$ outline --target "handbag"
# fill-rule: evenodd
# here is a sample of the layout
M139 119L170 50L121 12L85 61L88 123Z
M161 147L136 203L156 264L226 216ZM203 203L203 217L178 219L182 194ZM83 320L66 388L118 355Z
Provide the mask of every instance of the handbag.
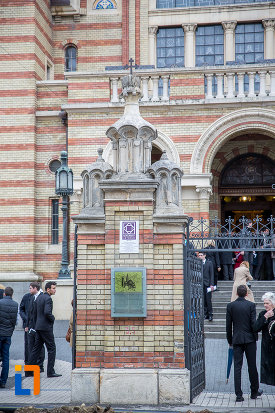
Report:
M66 337L65 337L67 342L70 343L71 334L72 332L70 327L69 326L67 333L66 332Z

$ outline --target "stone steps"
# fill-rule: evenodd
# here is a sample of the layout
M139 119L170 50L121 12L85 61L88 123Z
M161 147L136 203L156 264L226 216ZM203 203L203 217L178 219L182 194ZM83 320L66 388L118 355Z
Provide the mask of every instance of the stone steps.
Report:
M213 322L210 322L206 319L204 325L204 330L205 338L225 339L226 337L225 328L226 320L226 305L230 302L233 284L233 281L219 281L218 286L218 290L212 294L213 316ZM264 309L262 299L261 301L262 296L265 292L270 291L275 292L275 281L251 281L251 288L253 292L256 304L256 308L257 314Z

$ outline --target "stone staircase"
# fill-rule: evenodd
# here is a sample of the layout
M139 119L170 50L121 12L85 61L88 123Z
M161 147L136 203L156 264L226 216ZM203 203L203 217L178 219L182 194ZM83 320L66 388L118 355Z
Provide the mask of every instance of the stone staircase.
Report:
M232 289L233 281L218 281L218 291L212 292L213 318L213 322L209 322L207 319L204 323L204 328L205 338L225 339L226 337L225 328L226 320L226 305L230 302L231 298ZM270 291L275 293L275 281L251 281L251 289L253 292L256 305L257 316L264 308L261 299L262 295L266 292Z

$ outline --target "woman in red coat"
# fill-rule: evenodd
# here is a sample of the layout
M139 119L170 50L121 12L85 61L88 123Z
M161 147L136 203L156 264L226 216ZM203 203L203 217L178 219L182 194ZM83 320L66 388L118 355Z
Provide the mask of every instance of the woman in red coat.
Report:
M235 254L235 258L233 258L234 262L235 262L234 267L234 271L237 268L239 268L244 259L244 251L235 251L234 254Z

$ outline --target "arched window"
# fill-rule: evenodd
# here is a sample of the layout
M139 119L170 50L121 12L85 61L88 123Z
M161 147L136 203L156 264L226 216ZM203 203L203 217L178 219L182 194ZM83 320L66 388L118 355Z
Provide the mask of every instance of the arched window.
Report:
M255 154L248 154L242 155L234 159L226 165L223 171L222 170L220 185L221 187L252 186L267 186L271 187L275 180L275 162L263 155Z
M113 0L96 0L94 3L94 9L115 9L116 7L116 2Z
M73 45L68 45L65 50L65 71L67 72L76 71L77 63L77 48Z

